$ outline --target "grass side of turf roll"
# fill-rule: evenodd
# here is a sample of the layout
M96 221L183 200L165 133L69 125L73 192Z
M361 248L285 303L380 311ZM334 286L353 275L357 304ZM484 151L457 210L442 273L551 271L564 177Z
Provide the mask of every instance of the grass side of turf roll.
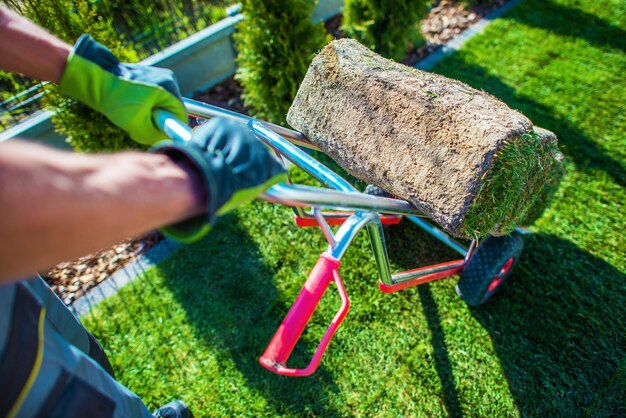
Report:
M517 226L530 224L540 217L558 188L559 183L564 173L562 158L555 139L544 136L534 130L510 142L495 156L492 167L486 174L480 189L464 218L461 235L479 238L487 234L504 235L511 233Z

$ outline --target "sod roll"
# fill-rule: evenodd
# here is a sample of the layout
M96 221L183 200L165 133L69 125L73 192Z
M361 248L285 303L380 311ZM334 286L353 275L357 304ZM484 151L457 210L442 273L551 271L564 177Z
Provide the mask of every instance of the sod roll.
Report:
M408 201L454 236L472 238L489 234L508 234L532 213L540 213L550 195L544 191L546 183L557 184L561 171L556 137L548 131L536 129L528 118L508 107L498 99L461 82L399 64L381 57L354 40L336 40L326 46L311 64L287 116L288 123L300 131L351 174Z

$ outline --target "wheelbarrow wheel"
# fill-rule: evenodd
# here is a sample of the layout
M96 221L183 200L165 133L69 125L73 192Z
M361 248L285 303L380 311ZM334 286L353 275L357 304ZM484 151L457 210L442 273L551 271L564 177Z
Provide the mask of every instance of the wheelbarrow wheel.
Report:
M363 192L363 193L380 197L393 198L394 196L383 189L379 187L372 184L368 184Z
M494 295L507 279L518 260L522 252L524 244L522 238L517 234L497 237L489 236L477 247L464 270L456 287L457 294L470 306L477 306L485 302Z

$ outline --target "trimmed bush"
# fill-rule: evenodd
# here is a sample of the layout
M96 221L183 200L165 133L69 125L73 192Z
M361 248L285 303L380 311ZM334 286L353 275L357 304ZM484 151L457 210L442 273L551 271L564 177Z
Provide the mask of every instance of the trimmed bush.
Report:
M238 2L235 0L125 0L100 0L95 3L99 14L112 18L116 28L126 39L124 44L132 44L134 49L139 51L140 57L144 58L163 49L168 46L226 17L226 7Z
M237 28L237 32L234 37L238 51L238 68L235 78L242 84L244 91L242 96L245 104L255 116L279 124L286 124L286 114L313 57L330 39L326 34L322 24L312 23L311 17L315 3L310 0L244 0L241 5L244 18Z
M38 84L39 82L14 73L0 71L0 104L0 110L3 114L0 117L0 131L23 119L29 115L29 112L34 112L38 107L38 102L32 102L27 105L23 104L24 98L15 99L16 95ZM21 107L14 107L21 102ZM12 109L7 113L3 112Z
M344 22L342 29L347 35L383 56L401 62L410 48L421 46L425 42L420 32L420 21L428 12L428 0L346 0L343 12Z

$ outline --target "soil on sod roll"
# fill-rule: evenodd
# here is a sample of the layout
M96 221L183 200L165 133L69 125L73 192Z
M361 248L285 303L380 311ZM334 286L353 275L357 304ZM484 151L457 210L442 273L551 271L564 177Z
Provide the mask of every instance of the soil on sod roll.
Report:
M558 172L554 168L554 141L541 141L529 119L508 107L498 99L463 83L387 60L353 40L344 39L330 42L312 62L287 117L289 124L303 133L351 174L410 202L454 236L467 238L510 233L525 217L543 190L543 183Z

